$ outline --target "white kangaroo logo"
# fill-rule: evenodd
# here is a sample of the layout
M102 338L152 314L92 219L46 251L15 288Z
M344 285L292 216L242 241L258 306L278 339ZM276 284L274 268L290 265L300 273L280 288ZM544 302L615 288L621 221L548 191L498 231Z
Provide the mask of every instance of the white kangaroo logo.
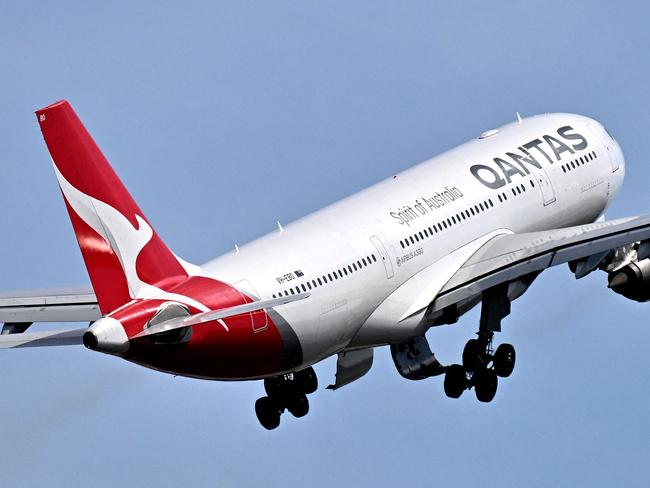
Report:
M143 218L136 214L135 217L139 228L134 227L128 219L113 207L80 191L67 181L53 162L54 169L62 191L67 201L77 215L108 243L118 258L128 283L130 297L143 299L156 298L180 301L203 311L209 311L208 307L197 301L183 295L170 293L142 281L137 274L136 263L139 254L153 236L153 230Z

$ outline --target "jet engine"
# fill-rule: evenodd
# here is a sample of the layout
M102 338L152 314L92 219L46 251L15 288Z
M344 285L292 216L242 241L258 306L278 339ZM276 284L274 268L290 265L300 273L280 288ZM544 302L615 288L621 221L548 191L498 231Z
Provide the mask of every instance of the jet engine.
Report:
M617 293L631 300L642 302L650 301L650 239L616 248L610 251L601 252L576 261L569 262L569 267L578 279L583 277L598 269L605 271L608 275L608 287Z
M627 298L639 302L645 302L650 300L650 257L639 261L631 262L609 274L608 287L617 293L622 295Z

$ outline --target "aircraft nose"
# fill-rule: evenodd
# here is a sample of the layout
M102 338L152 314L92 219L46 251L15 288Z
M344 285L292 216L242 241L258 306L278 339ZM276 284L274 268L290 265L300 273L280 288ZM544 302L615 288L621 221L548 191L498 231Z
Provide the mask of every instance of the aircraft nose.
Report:
M106 317L100 319L93 323L83 335L83 344L89 349L111 354L118 354L125 353L129 348L129 341L126 333L121 323L113 318Z

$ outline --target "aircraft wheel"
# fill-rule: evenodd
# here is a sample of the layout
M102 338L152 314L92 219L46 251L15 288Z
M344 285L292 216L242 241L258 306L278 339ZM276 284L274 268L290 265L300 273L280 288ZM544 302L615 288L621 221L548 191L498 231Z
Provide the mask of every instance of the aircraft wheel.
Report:
M264 388L266 393L268 397L275 398L280 398L283 394L286 388L285 383L282 377L273 377L264 379Z
M458 364L454 364L447 367L444 380L444 390L446 395L451 398L459 398L466 388L467 380L464 367Z
M309 402L307 396L304 394L298 394L294 395L287 399L287 403L286 408L294 417L299 418L305 416L309 411Z
M498 384L498 378L496 372L492 369L485 369L475 373L475 393L478 400L482 402L490 402L494 397L496 393Z
M501 377L506 377L510 376L514 369L516 358L515 348L510 344L504 343L499 346L496 351L493 358L494 366L497 375Z
M481 368L482 364L481 352L481 347L477 339L470 339L466 344L463 351L462 358L462 362L464 367L466 371L471 372L477 371Z
M272 430L278 427L280 423L280 418L281 412L275 403L268 397L262 397L257 400L255 404L255 412L260 423L266 430Z
M302 393L306 394L310 394L316 391L318 386L318 382L316 374L313 368L310 367L303 370L294 373L294 380L297 382L298 388Z

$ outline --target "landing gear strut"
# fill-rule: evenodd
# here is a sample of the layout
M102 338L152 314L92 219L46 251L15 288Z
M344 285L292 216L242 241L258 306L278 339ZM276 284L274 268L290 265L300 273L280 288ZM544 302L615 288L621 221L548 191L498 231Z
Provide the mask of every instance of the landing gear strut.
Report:
M267 395L257 400L255 404L255 411L260 424L269 431L279 427L281 414L287 409L295 418L304 417L309 411L309 403L307 395L316 391L318 384L314 369L310 367L301 371L265 379L263 384Z
M474 388L477 399L482 402L490 402L495 396L498 385L498 377L504 378L510 376L515 366L516 355L514 347L509 344L502 344L494 351L492 345L494 333L501 330L501 320L509 315L511 299L509 295L510 283L505 283L485 291L483 296L479 329L476 339L470 339L465 345L462 356L462 364L456 364L446 367L444 385L446 395L452 398L459 398L465 389Z

